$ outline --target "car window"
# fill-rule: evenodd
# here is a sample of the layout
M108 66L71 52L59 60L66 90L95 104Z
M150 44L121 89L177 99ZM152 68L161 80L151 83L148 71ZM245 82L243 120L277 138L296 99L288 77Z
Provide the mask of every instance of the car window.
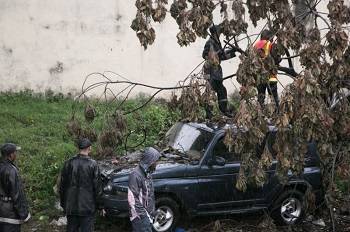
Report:
M224 137L221 137L216 144L213 149L213 156L218 156L223 157L226 161L226 163L231 163L235 162L240 161L240 157L239 155L234 153L233 151L229 151L228 147L224 144Z
M189 156L193 160L200 160L204 153L209 143L212 139L214 135L210 132L198 127L191 126L190 124L181 123L177 123L168 131L165 137L165 143L170 147L184 154Z

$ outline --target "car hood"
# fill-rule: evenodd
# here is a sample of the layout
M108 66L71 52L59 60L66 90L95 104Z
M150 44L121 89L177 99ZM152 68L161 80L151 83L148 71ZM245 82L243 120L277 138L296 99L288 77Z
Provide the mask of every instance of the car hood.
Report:
M184 177L186 173L186 170L189 164L185 164L173 162L165 162L157 165L156 170L152 175L153 180L154 179L173 178ZM120 171L116 170L110 174L108 175L108 179L112 181L113 182L124 182L128 181L129 174L130 174L137 165L133 165L133 166L121 169Z

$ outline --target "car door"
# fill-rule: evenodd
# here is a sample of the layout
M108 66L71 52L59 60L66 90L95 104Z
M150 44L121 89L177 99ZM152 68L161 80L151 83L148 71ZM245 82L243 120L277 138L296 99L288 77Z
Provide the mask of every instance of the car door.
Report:
M224 136L223 134L214 138L212 146L208 150L206 156L207 159L203 161L198 174L198 211L248 209L256 205L264 204L265 200L264 191L267 186L259 187L249 184L245 192L240 191L236 187L240 166L241 157L233 152L228 150L227 146L224 143ZM210 165L210 160L217 156L224 158L226 161L225 165L221 166L216 164Z
M235 186L234 186L236 177L238 174L240 165L239 162L232 162L222 165L213 162L215 155L223 158L220 154L224 155L224 151L227 150L225 145L222 143L218 143L218 141L222 141L224 135L220 135L213 139L212 144L208 148L206 154L198 171L198 176L197 174L198 182L197 195L198 201L197 210L200 211L226 210L232 208L232 205L235 198Z

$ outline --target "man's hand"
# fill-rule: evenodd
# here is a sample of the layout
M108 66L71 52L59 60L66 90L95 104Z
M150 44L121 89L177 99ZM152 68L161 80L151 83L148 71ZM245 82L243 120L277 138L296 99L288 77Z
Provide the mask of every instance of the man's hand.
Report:
M231 58L235 57L236 56L235 53L237 51L236 47L232 47L231 49L226 50L226 52L225 52L228 59Z
M209 80L210 79L210 75L208 74L204 74L203 77L205 80Z
M105 217L106 216L106 212L105 209L101 209L103 210L100 210L100 216Z

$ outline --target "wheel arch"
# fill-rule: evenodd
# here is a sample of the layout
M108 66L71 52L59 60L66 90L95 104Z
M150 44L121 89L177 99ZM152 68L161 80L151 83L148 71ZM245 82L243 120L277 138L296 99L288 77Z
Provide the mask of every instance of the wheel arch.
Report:
M180 211L184 211L186 210L185 206L183 202L175 193L169 192L156 192L155 194L156 202L158 198L167 197L173 200L178 204L179 208Z
M290 190L297 190L304 194L305 194L308 189L311 188L312 190L312 187L308 182L304 181L296 181L294 182L290 182L285 185L282 191L283 192Z

